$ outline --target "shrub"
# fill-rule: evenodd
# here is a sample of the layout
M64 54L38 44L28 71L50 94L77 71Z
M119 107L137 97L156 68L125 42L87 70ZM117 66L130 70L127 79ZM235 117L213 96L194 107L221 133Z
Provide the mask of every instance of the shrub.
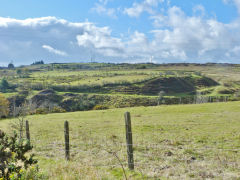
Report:
M49 112L50 111L46 108L37 108L36 110L36 114L48 114Z
M7 117L9 112L9 102L1 93L0 96L0 118L5 117Z
M236 89L232 88L221 87L217 89L217 93L222 94L232 94L236 92Z
M9 103L9 111L10 111L9 115L12 116L18 116L20 112L18 111L20 107L22 107L26 101L26 96L20 95L14 95L16 96L12 96L7 99Z
M146 65L142 64L138 65L137 64L136 69L146 69L147 68Z
M21 90L21 92L20 90L18 94L21 96L27 97L30 93L30 91L26 90Z
M93 110L103 110L108 109L108 106L104 105L97 105L93 107Z
M66 112L66 110L60 107L56 106L55 105L51 111L53 113L62 113Z
M22 70L21 69L17 69L16 73L19 75L23 74L22 73Z
M10 87L8 81L4 78L3 78L0 83L0 91L3 92L7 92L7 91Z
M66 99L61 103L61 107L67 111L69 112L70 111L84 111L94 109L92 108L96 105L96 101L94 99L90 99L88 95L86 94L82 94L84 95L80 95L76 97Z
M28 155L25 153L28 153L31 149L32 151L32 147L28 141L23 139L19 139L18 140L16 132L12 137L8 137L5 133L0 130L0 178L8 180L11 179L22 179L23 174L28 170L28 168L37 163L37 160L34 159L34 155L32 154Z

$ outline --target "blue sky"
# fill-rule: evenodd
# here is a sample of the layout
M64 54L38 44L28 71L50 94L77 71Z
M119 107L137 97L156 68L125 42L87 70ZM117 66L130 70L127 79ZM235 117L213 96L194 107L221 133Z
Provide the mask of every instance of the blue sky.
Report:
M11 61L18 65L23 64L28 64L34 61L42 59L47 62L86 62L92 60L99 62L128 62L132 63L153 61L157 63L178 62L221 62L240 63L240 0L130 0L126 1L120 0L92 0L88 1L70 0L43 0L39 1L31 0L0 0L0 65L5 65Z

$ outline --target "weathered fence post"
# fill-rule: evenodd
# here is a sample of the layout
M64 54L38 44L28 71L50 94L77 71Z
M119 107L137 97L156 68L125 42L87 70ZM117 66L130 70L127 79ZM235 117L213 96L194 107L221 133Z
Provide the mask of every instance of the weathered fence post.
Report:
M134 170L134 165L133 150L132 132L131 125L131 120L130 113L128 112L126 112L124 116L125 116L125 120L126 134L127 151L128 157L128 167L130 170Z
M26 137L30 144L30 137L29 124L28 120L26 120Z
M64 125L64 129L65 143L65 156L66 160L70 160L70 152L69 137L69 125L68 121L65 121Z

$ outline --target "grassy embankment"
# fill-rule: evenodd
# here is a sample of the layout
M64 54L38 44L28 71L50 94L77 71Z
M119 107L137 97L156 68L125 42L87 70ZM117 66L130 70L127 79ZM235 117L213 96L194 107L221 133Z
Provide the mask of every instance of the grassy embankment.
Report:
M154 178L169 179L187 179L191 178L202 179L212 178L221 179L236 179L240 177L240 102L231 102L227 103L218 103L195 105L181 105L150 107L145 107L114 109L101 111L95 111L79 112L59 114L37 115L26 117L30 122L31 137L35 152L39 161L40 170L51 179L123 179L123 172L116 157L110 152L115 152L120 159L126 169L126 158L125 131L123 114L127 111L131 111L133 134L135 163L136 168L135 172L131 172L127 171L127 176L131 179ZM71 158L71 162L65 162L64 157L64 146L63 125L65 120L69 120L70 126ZM13 119L0 120L0 128L10 133L9 123L15 120Z

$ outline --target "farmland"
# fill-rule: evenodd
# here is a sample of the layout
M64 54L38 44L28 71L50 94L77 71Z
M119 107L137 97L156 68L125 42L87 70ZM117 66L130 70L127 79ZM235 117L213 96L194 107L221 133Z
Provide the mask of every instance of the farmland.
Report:
M3 106L8 108L0 121L1 130L9 134L13 133L13 125L19 121L18 116L30 121L31 142L33 146L33 152L38 160L39 169L42 179L192 179L239 179L240 157L240 123L239 119L240 95L240 66L231 64L123 64L89 63L77 63L75 64L52 64L24 66L11 69L0 69L1 81L0 90L10 104ZM132 121L134 155L135 165L135 171L130 171L127 167L127 159L124 114L127 110L131 113ZM64 131L63 127L66 120L70 125L70 161L66 161L64 155ZM3 84L7 85L4 89Z
M7 80L10 85L7 89L1 90L7 98L17 96L21 98L20 105L23 99L30 100L34 96L40 94L42 90L51 89L64 100L69 99L69 95L74 96L80 96L78 99L83 95L87 101L95 101L86 108L71 108L71 111L82 110L89 110L99 105L108 108L140 106L154 106L160 104L191 104L196 102L196 95L207 97L206 102L226 101L239 100L240 78L240 69L239 65L223 64L135 64L118 64L96 63L77 63L73 64L48 64L24 66L13 69L1 69L0 74L3 79ZM62 108L65 102L50 102ZM25 94L24 98L21 94ZM111 102L118 102L117 104ZM39 102L34 103L41 104ZM64 110L69 111L69 109Z
M50 179L123 179L124 175L120 164L122 163L129 179L187 179L191 178L200 179L236 179L240 176L239 172L240 164L240 130L239 112L240 102L229 102L227 103L218 103L194 105L178 105L151 107L124 108L99 111L76 112L70 113L27 116L27 118L30 122L31 139L34 147L33 151L39 160L39 165L40 171ZM133 140L134 146L135 170L132 172L127 170L127 164L124 119L123 114L128 110L132 116ZM64 147L63 124L67 119L70 124L70 141L71 161L67 163L64 159ZM0 127L7 132L11 133L9 126L14 119L0 120ZM120 160L120 163L116 157L111 152L116 153Z
M141 0L117 1L113 0L71 1L60 1L6 0L1 2L0 11L0 180L216 180L240 180L240 0L226 0L214 1Z

